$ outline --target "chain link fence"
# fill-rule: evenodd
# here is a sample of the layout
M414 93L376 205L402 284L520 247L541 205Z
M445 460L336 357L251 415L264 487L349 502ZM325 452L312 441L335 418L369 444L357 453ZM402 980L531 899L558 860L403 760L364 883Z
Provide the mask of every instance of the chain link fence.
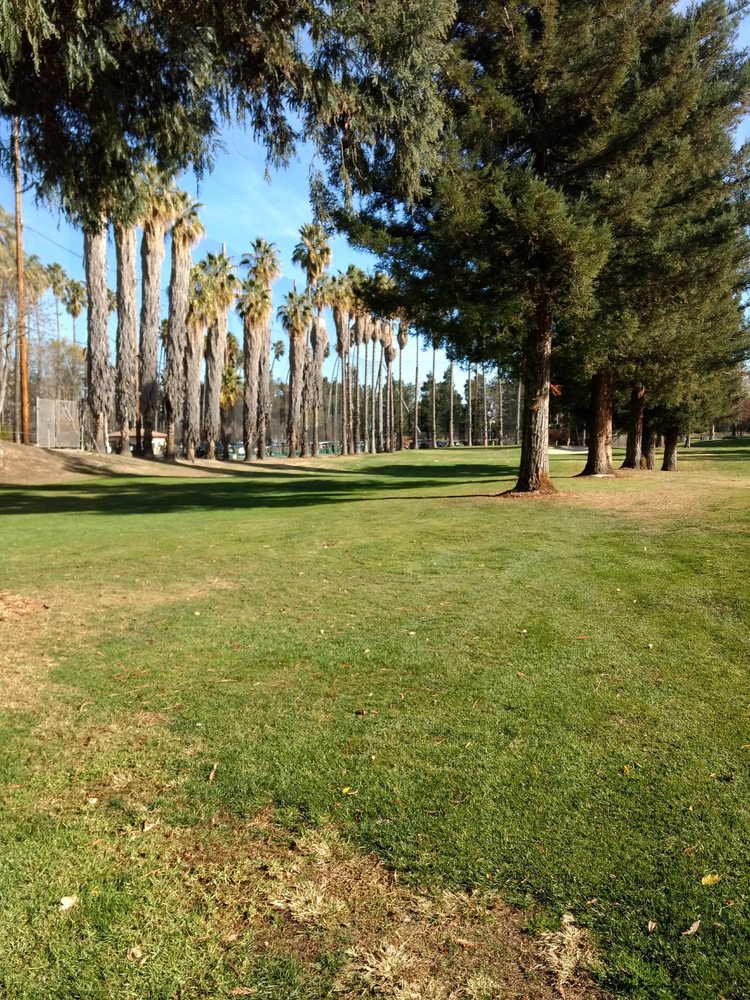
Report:
M51 449L58 448L79 449L81 445L80 405L78 401L43 398L37 397L36 418L36 441L38 446Z

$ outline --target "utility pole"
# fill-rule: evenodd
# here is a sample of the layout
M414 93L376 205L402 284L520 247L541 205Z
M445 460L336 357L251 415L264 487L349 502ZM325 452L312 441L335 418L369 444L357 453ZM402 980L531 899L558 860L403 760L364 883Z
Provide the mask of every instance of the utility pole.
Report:
M16 348L18 360L17 374L20 384L20 417L21 443L30 445L28 367L25 322L25 299L21 212L21 169L19 127L19 117L13 118L15 193L16 268L17 276L17 341ZM16 416L16 429L19 421Z

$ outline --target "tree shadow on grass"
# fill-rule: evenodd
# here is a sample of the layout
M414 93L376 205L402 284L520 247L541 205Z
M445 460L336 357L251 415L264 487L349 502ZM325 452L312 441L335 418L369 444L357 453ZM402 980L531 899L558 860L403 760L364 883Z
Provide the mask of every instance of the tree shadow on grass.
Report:
M97 513L107 515L148 515L200 510L287 509L364 501L454 499L465 495L456 493L456 487L497 484L497 491L465 494L466 498L491 496L507 487L502 481L516 477L516 466L495 464L462 463L439 469L405 465L382 466L360 471L357 480L353 477L342 482L336 468L324 477L318 473L301 475L299 471L275 471L256 477L239 470L214 478L197 479L129 477L86 480L67 484L7 488L0 496L0 514Z

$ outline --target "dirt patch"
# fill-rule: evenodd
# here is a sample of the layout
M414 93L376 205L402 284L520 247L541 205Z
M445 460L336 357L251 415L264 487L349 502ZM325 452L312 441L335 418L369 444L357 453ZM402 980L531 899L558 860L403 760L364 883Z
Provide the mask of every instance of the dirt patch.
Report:
M179 461L174 463L115 455L103 455L80 451L50 450L4 442L0 451L0 486L32 486L71 483L89 476L124 476L202 478L224 475L234 476L276 471L323 472L335 470L338 459L295 459L275 458L269 461L248 463L199 460L194 463Z
M48 606L33 598L11 593L7 591L0 591L0 623L16 623L28 620L48 610Z
M165 854L184 868L192 904L212 909L211 934L218 934L232 966L231 952L249 948L291 956L309 967L334 951L345 958L336 978L335 993L344 1000L368 997L395 1000L549 1000L603 1000L605 994L595 985L591 971L596 955L587 933L567 914L560 931L536 939L522 929L525 916L507 907L497 895L486 893L419 892L411 888L373 856L357 852L329 828L292 839L265 814L243 828L229 820L215 820L200 842L193 831L163 831Z

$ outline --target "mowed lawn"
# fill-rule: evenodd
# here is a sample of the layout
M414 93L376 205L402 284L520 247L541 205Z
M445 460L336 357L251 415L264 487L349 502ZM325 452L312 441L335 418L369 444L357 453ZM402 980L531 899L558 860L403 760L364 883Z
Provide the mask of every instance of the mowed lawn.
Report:
M565 912L592 932L600 956L599 983L614 995L648 998L747 998L750 991L750 444L727 441L681 450L678 474L641 473L612 480L577 481L581 455L554 455L553 472L562 496L533 502L494 497L512 485L518 451L468 449L312 462L312 468L235 469L207 479L112 477L0 492L0 590L25 598L1 628L0 996L15 1000L50 998L334 997L350 941L342 929L337 947L301 947L290 919L265 948L254 923L251 873L290 869L276 838L332 830L364 856L373 851L405 884L426 892L482 888L523 909L529 936L557 926ZM234 854L245 829L259 841L251 862Z

